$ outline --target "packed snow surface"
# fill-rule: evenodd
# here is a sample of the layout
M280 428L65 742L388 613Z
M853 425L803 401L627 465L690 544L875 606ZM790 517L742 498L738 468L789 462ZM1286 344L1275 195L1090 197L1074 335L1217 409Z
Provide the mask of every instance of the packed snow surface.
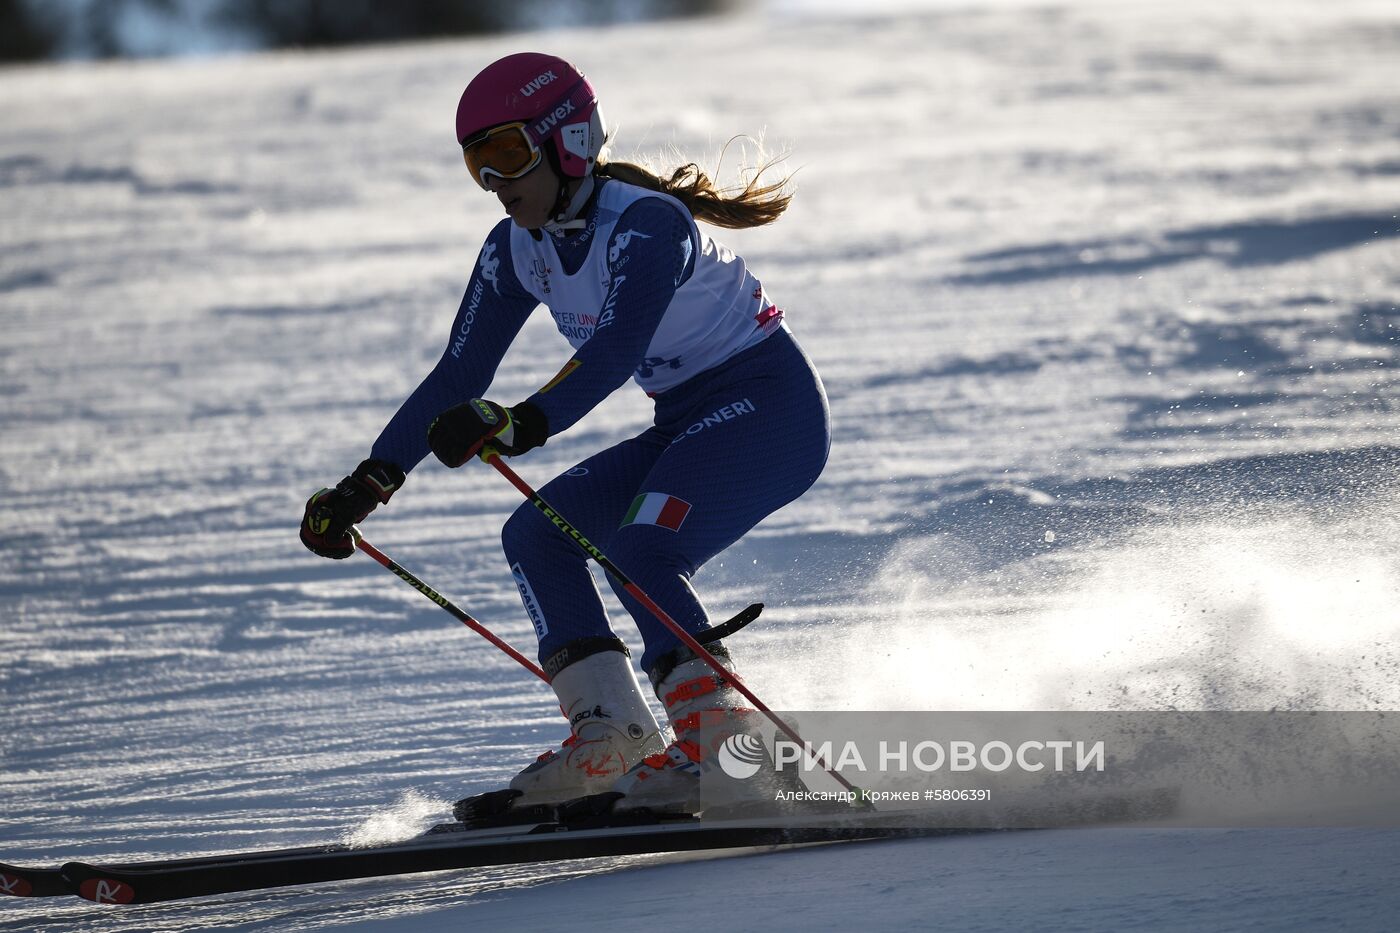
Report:
M499 54L539 46L580 63L600 89L620 156L691 157L729 177L758 158L746 133L790 154L798 198L775 227L720 235L748 259L821 369L831 398L836 445L819 485L703 570L695 582L718 616L763 599L766 615L733 644L747 681L776 709L1400 709L1400 96L1400 11L1392 2L1181 2L909 8L845 15L791 8L698 22L245 58L11 69L0 73L0 487L3 491L0 654L0 860L24 865L408 837L465 793L493 788L565 734L547 689L368 559L318 561L296 541L303 500L350 470L441 349L480 242L500 210L467 179L450 133L464 81ZM701 917L707 929L1392 929L1399 906L1400 832L1366 830L1174 828L1075 830L859 845L742 857L625 859L381 879L118 910L70 900L0 902L0 931L547 929L653 930L677 916ZM428 461L364 528L367 538L525 649L532 634L499 553L498 532L519 494L480 464L452 472ZM632 386L515 467L535 484L649 423L649 401ZM502 366L490 396L513 403L549 379L570 351L537 313Z

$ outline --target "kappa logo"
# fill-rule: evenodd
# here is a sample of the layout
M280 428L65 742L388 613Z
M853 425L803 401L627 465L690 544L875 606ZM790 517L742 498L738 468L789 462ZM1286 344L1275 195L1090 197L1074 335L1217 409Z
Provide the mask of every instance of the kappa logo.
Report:
M539 89L557 80L557 76L552 69L537 76L519 90L520 94L525 97L530 97Z
M454 358L460 358L476 318L484 293L483 282L490 283L497 295L500 295L498 273L500 259L495 255L497 247L494 242L487 242L481 252L479 264L480 279L474 281L465 309L460 312L461 319L454 337L451 352Z
M493 242L488 242L483 248L479 265L482 277L486 281L491 284L496 294L500 295L498 275L500 260L495 255L497 245Z
M650 239L650 235L643 234L633 229L616 235L613 246L609 250L608 259L609 263L616 263L620 257L622 252L628 248L633 237L644 239Z

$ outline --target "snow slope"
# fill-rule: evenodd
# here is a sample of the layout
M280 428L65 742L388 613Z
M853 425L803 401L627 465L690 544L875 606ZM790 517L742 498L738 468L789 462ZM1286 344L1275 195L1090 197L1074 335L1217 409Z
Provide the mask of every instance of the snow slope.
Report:
M547 690L368 560L317 561L295 539L302 501L350 469L440 350L480 239L498 213L464 175L448 129L460 86L488 59L522 47L546 47L579 62L598 84L621 152L714 161L736 132L791 150L800 193L778 226L722 236L753 264L825 375L838 441L820 484L703 571L696 583L718 614L764 598L770 609L737 646L748 681L777 709L1400 709L1400 437L1395 372L1400 314L1400 12L1387 2L1184 2L894 10L846 16L753 13L706 22L219 60L27 68L0 72L0 482L6 508L0 543L3 860L20 863L173 854L409 834L460 794L493 786L563 735ZM616 929L654 929L659 912L724 895L716 929L937 925L950 929L1392 928L1400 835L1382 831L1141 829L933 840L655 866L652 858L363 882L113 913L81 902L0 902L0 930L370 929L547 928L564 914ZM374 542L522 647L531 634L498 553L497 531L518 495L489 470L424 467L364 531ZM516 467L536 483L648 422L647 399L629 389ZM553 375L568 349L537 314L502 367L491 395L514 402Z

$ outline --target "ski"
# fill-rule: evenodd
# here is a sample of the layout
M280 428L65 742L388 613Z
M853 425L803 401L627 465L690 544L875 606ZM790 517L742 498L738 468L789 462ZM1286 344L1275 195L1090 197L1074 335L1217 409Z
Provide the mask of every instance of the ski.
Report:
M61 867L26 867L0 863L0 896L29 897L50 897L71 895L77 893L65 877ZM212 862L229 856L205 856L196 858L162 860L140 863L113 863L112 868L146 868L153 867L168 868L185 864ZM252 857L251 853L240 857Z
M337 845L226 855L195 859L115 865L69 862L61 868L67 892L104 904L143 904L269 888L372 877L561 860L716 849L769 847L903 836L976 832L948 827L912 827L897 820L843 823L839 820L820 818L656 821L591 828L569 828L556 822L482 830L452 830L449 823L440 831L401 843L359 848Z
M57 869L0 865L0 893L32 897L74 894L102 904L143 904L272 888L364 878L538 862L705 850L765 848L921 836L952 836L1056 826L1102 825L1162 818L1176 810L1177 792L1158 788L1144 793L1097 794L1077 801L1063 800L1047 808L1015 808L1005 811L1009 821L993 826L975 820L973 812L954 809L860 811L845 809L799 815L736 809L721 816L654 816L646 812L619 814L602 811L614 795L581 798L556 811L560 818L475 829L459 823L440 824L422 835L400 842L361 847L333 844L175 859L112 863L69 862Z
M454 842L526 834L543 830L561 831L567 828L603 828L608 822L599 816L588 814L570 820L567 826L554 818L558 806L537 808L541 815L526 820L523 814L513 814L511 820L487 827L466 826L460 823L442 823L413 839L378 847L355 847L339 844L325 844L305 847L135 862L70 863L75 865L100 866L104 871L167 872L180 868L215 869L225 862L246 863L266 859L321 856L414 846L448 837ZM65 896L79 893L65 875L64 867L30 867L0 863L0 896L29 897ZM686 816L659 818L639 814L630 820L617 820L615 825L669 825L678 821L694 822L697 818Z
M0 863L0 896L29 897L49 897L71 895L76 893L66 878L61 867L26 867ZM203 857L127 863L115 863L108 867L123 869L159 867L163 869L187 864L210 863L229 856L203 856ZM246 858L254 857L256 852L236 857Z
M159 859L135 862L98 862L105 870L166 871L186 866L215 867L225 861L247 862L265 858L279 858L291 855L309 855L351 850L349 846L329 843L315 846L169 859ZM78 893L65 876L63 867L40 868L18 866L0 863L0 896L33 897L46 897L72 895ZM455 824L439 824L424 835L400 844L411 844L441 833L461 831L465 828ZM513 826L514 831L529 830L530 826Z
M77 893L65 876L62 867L26 867L0 863L0 896L29 897L50 897L71 895ZM212 865L224 859L246 860L298 851L319 852L341 848L335 845L326 845L297 850L277 850L175 859L164 859L139 862L103 863L105 867L115 870L167 870L184 865Z
M71 894L71 889L58 868L36 868L16 866L0 863L0 895L20 897L41 897Z

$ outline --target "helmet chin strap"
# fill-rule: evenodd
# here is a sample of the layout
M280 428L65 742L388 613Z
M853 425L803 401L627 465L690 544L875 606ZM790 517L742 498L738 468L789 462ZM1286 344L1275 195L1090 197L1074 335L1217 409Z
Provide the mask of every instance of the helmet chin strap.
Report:
M561 180L559 194L555 202L553 219L542 227L552 234L560 235L569 230L583 229L586 225L586 221L578 217L594 191L595 185L593 175L584 178L571 199L568 194L570 179Z

